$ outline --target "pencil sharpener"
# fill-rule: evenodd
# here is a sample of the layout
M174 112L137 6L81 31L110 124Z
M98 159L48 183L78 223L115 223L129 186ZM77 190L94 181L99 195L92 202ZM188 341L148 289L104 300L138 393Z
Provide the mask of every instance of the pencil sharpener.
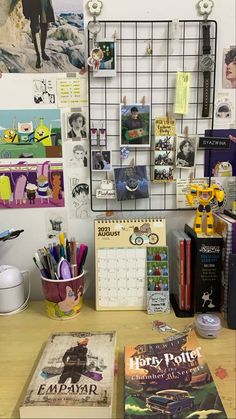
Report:
M201 337L206 338L216 338L218 335L221 329L221 323L220 319L217 315L204 313L197 316L195 322L195 326L198 333Z

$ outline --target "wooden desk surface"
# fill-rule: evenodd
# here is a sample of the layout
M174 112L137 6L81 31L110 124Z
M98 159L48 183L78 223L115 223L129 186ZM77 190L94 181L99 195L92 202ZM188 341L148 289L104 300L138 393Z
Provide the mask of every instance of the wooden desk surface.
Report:
M117 311L107 312L101 311L97 312L89 303L83 307L81 313L77 318L63 322L50 319L45 314L43 302L31 302L26 311L16 315L0 317L0 349L1 369L0 392L0 418L19 418L19 406L24 398L25 392L38 361L40 352L50 333L70 331L102 331L117 330L119 356L118 363L118 374L116 394L116 400L113 418L123 418L123 390L124 376L123 349L125 345L132 344L163 342L163 335L152 329L152 321L158 319L179 330L194 320L190 318L176 318L174 313L150 315L143 311ZM205 355L226 411L229 418L236 418L235 395L235 378L236 374L235 353L236 333L224 326L219 337L211 340L199 338L199 342ZM227 376L220 378L215 374L218 367L225 368Z

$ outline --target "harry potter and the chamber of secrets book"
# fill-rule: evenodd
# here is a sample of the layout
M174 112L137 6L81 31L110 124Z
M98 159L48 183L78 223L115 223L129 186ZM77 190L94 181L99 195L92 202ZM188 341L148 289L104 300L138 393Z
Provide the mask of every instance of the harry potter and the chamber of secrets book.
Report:
M113 396L115 352L116 336L115 332L72 332L70 333L62 333L52 334L49 338L40 360L27 390L26 396L22 406L20 408L20 418L58 418L112 418L112 402Z
M202 349L198 342L194 331L192 330L189 334L163 343L147 344L142 344L135 346L127 346L125 349L125 418L133 419L150 418L189 418L194 417L203 418L214 417L214 419L226 418L227 417L208 366L202 353Z

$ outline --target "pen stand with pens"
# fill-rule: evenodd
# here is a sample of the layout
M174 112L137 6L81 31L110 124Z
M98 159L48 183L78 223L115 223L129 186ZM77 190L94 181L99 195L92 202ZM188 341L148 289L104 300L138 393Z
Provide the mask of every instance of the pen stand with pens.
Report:
M42 286L45 298L46 311L48 316L53 319L58 320L64 320L71 319L75 317L80 313L83 303L83 296L88 286L88 282L86 279L86 271L83 271L80 275L67 279L56 280L45 277L41 275Z

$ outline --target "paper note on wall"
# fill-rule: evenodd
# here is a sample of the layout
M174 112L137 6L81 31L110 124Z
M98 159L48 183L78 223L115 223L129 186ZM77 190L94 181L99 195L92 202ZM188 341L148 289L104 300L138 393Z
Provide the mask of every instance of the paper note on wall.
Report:
M60 107L68 107L73 108L79 106L80 102L80 98L81 88L80 78L67 78L63 79L58 79L57 82L57 106Z
M191 74L188 72L177 72L176 93L175 104L175 108L174 112L178 114L187 114L188 112L189 101L190 81Z

